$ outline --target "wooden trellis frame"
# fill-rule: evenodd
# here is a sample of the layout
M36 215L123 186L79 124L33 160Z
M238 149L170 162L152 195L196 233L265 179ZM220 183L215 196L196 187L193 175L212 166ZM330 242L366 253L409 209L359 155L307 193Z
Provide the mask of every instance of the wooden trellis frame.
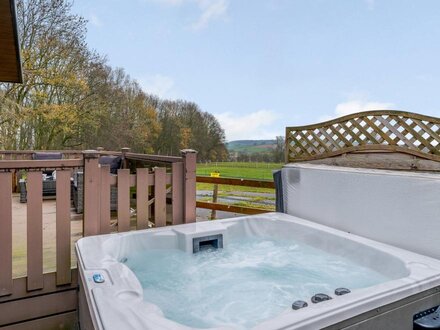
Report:
M311 125L286 128L286 162L292 162L316 160L352 153L367 152L389 152L406 154L428 160L440 162L440 118L432 117L409 112L386 110L377 110L352 114L328 121Z

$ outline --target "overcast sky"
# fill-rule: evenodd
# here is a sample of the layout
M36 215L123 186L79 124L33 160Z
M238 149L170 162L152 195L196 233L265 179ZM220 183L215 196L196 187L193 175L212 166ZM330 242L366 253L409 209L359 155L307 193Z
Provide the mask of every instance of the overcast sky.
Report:
M440 1L430 0L151 0L75 0L74 11L88 19L88 42L90 47L107 56L111 65L121 67L141 84L146 92L172 99L180 98L196 102L202 109L215 115L225 129L227 140L246 139L265 139L283 135L285 126L309 124L352 112L371 109L396 109L440 116Z

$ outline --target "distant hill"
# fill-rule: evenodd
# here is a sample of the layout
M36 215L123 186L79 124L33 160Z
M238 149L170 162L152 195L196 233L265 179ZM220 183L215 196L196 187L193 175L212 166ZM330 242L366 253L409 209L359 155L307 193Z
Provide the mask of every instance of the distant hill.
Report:
M275 148L276 144L276 140L237 140L235 141L231 141L225 144L227 148L230 153L245 153L249 154L262 153L267 153L271 151Z

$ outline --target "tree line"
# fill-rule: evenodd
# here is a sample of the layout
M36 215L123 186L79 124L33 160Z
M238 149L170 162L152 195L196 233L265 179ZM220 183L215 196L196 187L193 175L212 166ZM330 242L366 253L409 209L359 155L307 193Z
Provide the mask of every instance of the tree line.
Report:
M63 0L17 0L17 13L24 80L24 84L0 84L0 148L18 150L32 149L36 150L61 149L87 149L101 146L108 150L116 150L127 145L135 152L177 155L181 149L190 148L197 150L199 161L221 161L227 159L224 131L214 116L201 110L197 103L180 100L165 100L144 91L135 79L131 78L123 69L111 67L103 56L90 48L85 41L87 20L72 13L72 2Z
M229 153L229 160L239 162L269 162L280 163L284 162L285 156L285 139L281 136L277 136L273 147L271 151L255 152L248 152L244 151L232 152Z

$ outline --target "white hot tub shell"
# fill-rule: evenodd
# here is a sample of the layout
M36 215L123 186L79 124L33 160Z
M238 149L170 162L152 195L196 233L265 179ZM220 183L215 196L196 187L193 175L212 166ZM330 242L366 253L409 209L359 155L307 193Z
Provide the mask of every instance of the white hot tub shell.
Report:
M440 277L440 261L405 250L354 235L296 217L280 213L269 213L263 215L253 216L159 228L134 232L87 237L78 241L76 248L78 259L81 285L80 296L80 315L81 329L191 329L164 317L160 309L143 297L143 290L139 281L134 274L121 260L132 251L151 249L179 249L192 253L193 238L222 234L225 247L230 239L240 237L269 237L273 239L294 239L327 252L342 256L384 274L392 280L366 288L354 290L349 294L341 296L332 296L332 300L316 304L309 303L308 307L294 311L288 306L283 313L258 325L253 329L315 329L328 327L376 310L374 317L388 313L389 309L383 307L400 301L405 305L414 300L419 300L414 313L400 316L400 324L392 323L395 329L412 329L412 315L417 311L432 307L431 304L439 300L438 288ZM96 274L100 274L105 278L105 283L95 283L92 276ZM410 298L422 292L426 292L423 297Z
M440 233L440 174L419 174L389 171L343 168L330 166L303 164L289 164L282 169L284 204L284 213L276 213L152 229L140 231L83 238L76 245L80 277L80 320L82 329L189 329L187 327L165 318L161 310L143 295L143 290L137 277L121 260L132 251L141 251L147 249L178 249L192 253L192 239L198 237L222 234L225 247L230 239L240 237L269 237L273 239L294 239L327 252L342 256L386 275L390 280L380 284L361 289L356 289L344 296L333 296L332 300L293 311L288 305L283 313L256 326L255 329L316 329L320 328L337 329L413 329L413 314L440 305L440 246L438 238ZM104 276L105 283L95 283L92 276L98 273Z

